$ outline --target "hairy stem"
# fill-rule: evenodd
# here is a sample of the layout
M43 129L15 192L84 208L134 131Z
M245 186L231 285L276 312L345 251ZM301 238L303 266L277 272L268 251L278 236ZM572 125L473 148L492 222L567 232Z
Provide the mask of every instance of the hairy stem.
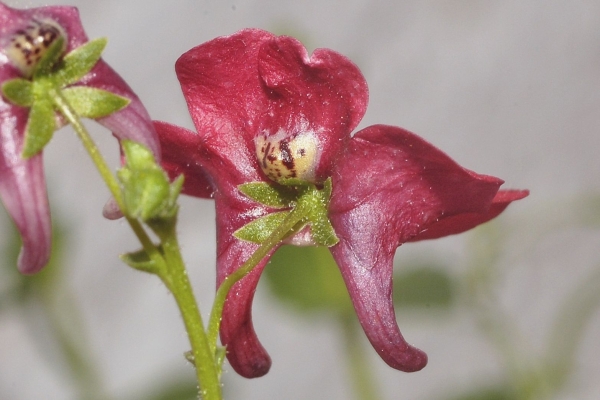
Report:
M241 265L238 269L224 279L217 291L209 321L208 334L209 341L212 351L216 351L216 344L223 310L227 295L232 287L236 283L249 273L263 260L265 256L283 240L291 234L297 232L296 226L303 222L308 214L309 210L305 207L297 206L290 213L282 223L272 233L255 251L245 263Z

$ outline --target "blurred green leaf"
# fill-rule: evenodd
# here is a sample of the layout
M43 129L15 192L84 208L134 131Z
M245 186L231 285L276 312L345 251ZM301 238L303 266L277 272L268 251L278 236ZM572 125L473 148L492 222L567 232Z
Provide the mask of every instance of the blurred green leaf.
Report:
M21 239L17 229L12 223L2 224L2 236L9 237L0 249L0 267L2 270L2 279L8 283L2 285L2 290L0 293L0 310L10 305L16 305L21 304L29 299L41 290L51 290L63 269L63 265L60 261L66 246L66 231L55 221L59 220L56 217L53 225L52 252L51 257L47 266L39 272L34 275L24 275L19 273L17 267L17 260L21 245Z
M281 247L272 258L265 271L266 281L274 294L279 300L295 307L300 311L309 313L327 310L334 311L341 314L354 313L347 290L336 264L327 247L301 247L285 245Z
M198 399L198 384L194 379L186 380L175 380L181 378L177 378L166 381L164 385L152 391L152 394L147 394L143 396L139 397L139 399L150 400L194 400Z
M299 247L286 245L281 247L272 258L265 272L266 280L275 296L284 302L297 307L300 311L309 312L324 310L333 310L343 313L352 312L352 307L346 287L339 272L337 265L326 247ZM394 275L394 303L398 307L448 308L454 303L456 296L456 287L451 276L440 267L436 267L429 265L423 265L399 272Z
M453 304L456 296L456 290L455 285L450 275L441 268L424 265L394 274L394 304L399 307L405 307L448 308Z
M505 386L501 386L486 388L479 388L465 394L454 397L450 397L451 400L519 400L519 396L514 392L513 388L507 385Z

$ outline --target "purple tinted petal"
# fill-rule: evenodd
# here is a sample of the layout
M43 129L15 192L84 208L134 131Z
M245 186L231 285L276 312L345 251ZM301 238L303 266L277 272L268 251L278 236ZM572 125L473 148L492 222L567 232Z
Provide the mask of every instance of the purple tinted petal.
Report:
M50 257L51 245L51 231L50 214L43 171L43 162L41 153L25 161L21 156L23 144L23 132L28 110L6 104L0 97L0 197L21 235L23 245L18 262L20 272L28 274L37 272L46 265Z
M217 224L217 286L248 259L258 246L255 244L238 240L232 235L235 231L256 218L270 211L250 200L239 192L236 181L231 178L236 176L230 161L215 155L212 149L203 146L201 138L198 134L179 127L162 122L155 122L163 151L162 165L172 177L183 173L186 179L184 183L184 193L200 197L215 197ZM254 270L231 289L224 307L220 333L222 344L227 347L227 357L233 368L241 375L249 378L261 376L267 373L271 364L270 358L256 336L252 323L251 309L254 293L261 273L270 255L269 254ZM206 174L205 164L211 177Z
M252 304L256 288L261 274L268 260L275 250L255 267L251 273L238 282L231 288L224 306L220 330L221 342L226 348L228 361L237 373L247 378L253 378L263 376L269 371L271 364L270 357L258 339L252 323ZM220 285L223 280L246 261L256 249L257 245L235 239L227 229L222 233L224 223L218 218L218 228L217 285ZM217 201L217 216L225 211L219 207Z
M163 122L155 121L154 124L159 138L160 144L163 154L162 165L169 175L172 180L183 174L185 178L182 192L192 196L204 198L212 198L214 192L212 187L211 180L202 167L204 160L202 146L198 134L177 126Z
M362 229L367 220L372 220L374 211L365 206L354 210L346 215L346 223L361 228L345 231L344 235L338 232L340 242L330 250L339 267L361 324L371 344L385 362L393 368L406 372L413 372L422 369L427 363L427 355L422 351L408 344L403 337L398 327L392 300L392 265L395 249L382 249L370 253L362 254L363 247L360 242L366 240L365 235L379 233L374 229Z
M264 43L258 56L258 66L268 99L268 112L264 114L260 122L260 132L275 134L282 130L290 136L307 132L314 132L318 140L320 156L316 170L316 181L323 181L329 177L331 169L337 157L350 137L350 133L358 124L365 113L368 101L368 92L367 85L358 67L347 58L329 49L317 49L310 57L302 44L294 38L281 36Z
M330 249L341 270L360 321L370 341L381 356L390 366L405 371L414 371L426 366L426 355L405 342L397 326L392 300L392 285L393 256L398 246L421 232L442 218L465 213L487 212L502 181L496 178L476 174L461 167L446 155L414 134L397 127L379 125L369 127L357 133L351 141L347 151L337 164L333 177L333 191L330 207L330 218L341 242Z
M257 163L255 138L260 134L275 134L282 131L289 135L311 131L318 136L321 156L316 173L322 178L326 177L336 157L365 112L368 95L367 86L358 68L345 57L326 49L318 49L310 58L300 42L288 37L277 37L267 32L255 29L247 29L230 36L217 38L192 49L180 57L176 65L176 70L196 128L207 146L212 148L215 154L231 162L240 183L265 179Z
M259 80L257 57L261 44L273 37L270 33L255 29L247 29L230 36L217 38L194 48L183 54L176 63L176 71L194 123L205 145L210 148L217 163L227 164L231 178L237 185L245 182L262 180L257 161L254 140L257 122L264 111L266 99Z
M222 344L227 347L227 357L231 365L240 375L249 378L262 376L268 372L271 362L269 355L260 343L253 328L251 313L252 302L259 278L267 262L276 249L272 249L270 253L254 268L252 272L234 285L228 295L223 312L220 332ZM256 244L239 240L232 235L235 231L253 220L271 211L261 206L256 205L241 194L235 187L221 186L215 191L215 201L217 221L217 286L220 286L224 279L245 263L259 246Z
M494 218L504 211L511 202L527 197L530 192L526 190L500 190L494 198L490 207L486 212L478 213L466 213L457 215L442 219L428 227L428 228L409 240L411 242L423 240L434 239L467 231Z
M157 135L153 124L147 111L137 96L121 77L107 64L101 59L89 73L76 85L80 86L86 86L99 88L127 98L131 101L128 106L121 110L106 117L96 120L101 124L113 132L118 139L126 139L138 142L148 147L154 154L159 162L161 158L161 153Z

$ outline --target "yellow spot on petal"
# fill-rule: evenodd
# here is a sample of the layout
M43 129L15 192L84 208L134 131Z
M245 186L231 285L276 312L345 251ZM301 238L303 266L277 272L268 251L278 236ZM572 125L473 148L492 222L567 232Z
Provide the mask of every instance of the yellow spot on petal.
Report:
M277 134L273 135L262 134L258 136L255 142L257 155L259 163L264 173L271 179L278 182L284 179L295 178L307 181L313 181L315 177L315 171L320 153L317 138L313 132L302 132L291 136L280 130Z
M5 54L10 59L14 66L20 70L24 77L30 78L37 64L43 56L48 50L52 43L61 37L65 39L65 51L66 49L66 34L62 27L52 20L44 19L46 20L32 20L24 27L15 31L6 47Z

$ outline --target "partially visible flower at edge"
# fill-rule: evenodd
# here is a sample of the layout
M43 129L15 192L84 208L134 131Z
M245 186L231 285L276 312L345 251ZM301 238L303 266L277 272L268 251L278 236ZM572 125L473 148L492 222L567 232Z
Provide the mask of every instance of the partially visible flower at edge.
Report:
M28 274L37 272L48 262L51 246L51 224L41 152L27 159L21 156L24 143L24 133L30 109L12 104L0 95L0 197L21 234L23 245L18 262L20 272ZM0 84L15 78L28 78L22 64L30 54L30 45L23 47L19 42L30 42L34 49L44 34L53 30L66 36L66 53L88 42L76 8L63 6L52 6L28 9L14 9L0 2ZM129 139L147 145L159 159L160 150L155 131L149 116L139 99L125 82L113 69L100 59L90 72L72 86L85 86L105 90L129 99L130 103L125 109L97 120L120 139ZM22 50L23 59L15 60L13 55L9 54L9 50Z
M339 267L363 329L376 351L391 367L407 372L419 370L427 364L427 355L404 341L397 324L392 301L392 280L393 258L397 247L406 242L440 237L465 231L495 217L513 201L527 196L529 192L516 190L498 191L503 180L464 169L439 150L412 133L397 127L382 125L370 126L350 136L364 114L368 99L367 85L358 68L344 56L327 49L318 49L310 56L298 40L255 29L246 29L230 36L217 38L188 51L176 62L176 69L197 133L163 122L155 122L163 153L163 165L172 176L185 175L184 194L215 199L217 220L217 286L249 258L259 244L237 239L233 234L246 224L277 210L246 197L239 189L239 185L254 182L282 183L278 178L299 177L319 185L331 177L333 187L328 214L339 240L330 250ZM269 356L258 340L251 320L251 305L259 277L274 250L233 287L225 303L220 333L230 363L240 375L251 378L266 375L272 363ZM302 245L313 244L309 227L285 241Z

